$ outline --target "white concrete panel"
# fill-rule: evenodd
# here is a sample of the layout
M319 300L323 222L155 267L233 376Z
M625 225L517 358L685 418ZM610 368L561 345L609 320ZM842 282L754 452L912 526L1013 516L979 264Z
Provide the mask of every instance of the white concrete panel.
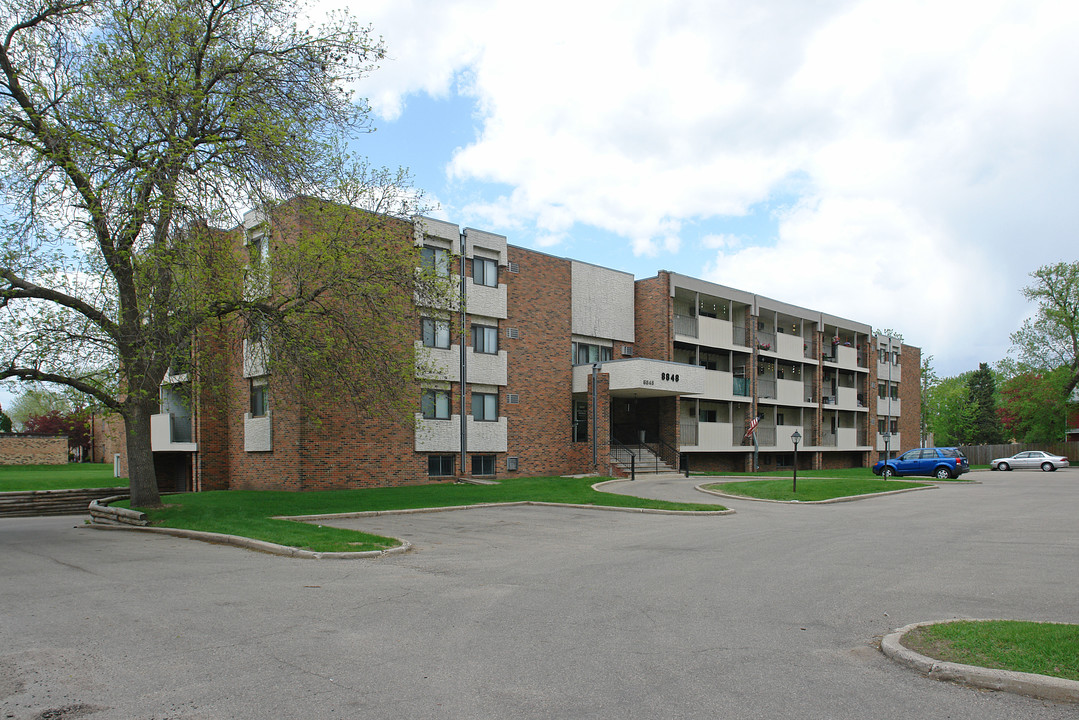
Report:
M725 348L733 347L733 331L731 322L715 318L700 316L698 320L698 338L699 344L712 347Z
M483 257L497 257L499 265L504 267L508 264L507 251L507 238L504 236L467 227L464 232L466 243L466 256L472 257L478 254Z
M622 342L634 342L634 278L630 274L575 261L571 261L571 285L572 333L604 338Z
M247 412L244 416L244 448L246 452L272 451L272 416L269 411L266 416L253 417Z
M730 400L734 398L733 391L733 375L728 372L709 370L705 369L703 373L703 388L702 393L693 397L699 397L703 399Z
M894 458L898 450L901 446L901 433L895 433L891 435L889 442L889 450ZM885 451L885 441L883 437L880 433L876 433L876 449L881 452Z
M806 397L804 394L804 386L802 380L783 380L781 379L776 381L777 387L777 399L780 403L787 404L799 404L806 401Z
M775 449L778 451L794 451L794 444L791 436L796 430L802 437L798 444L799 450L805 449L806 432L802 426L783 425L776 428L776 442Z
M460 450L460 415L453 415L447 420L432 420L424 419L421 413L415 414L416 422L415 449L418 452L454 452Z
M508 448L508 429L507 418L501 416L496 422L482 421L475 421L472 417L467 417L467 444L469 452L506 452Z
M466 370L468 382L491 385L504 386L508 385L508 361L506 351L501 350L496 354L475 353L472 348L466 348Z
M857 390L853 388L838 387L837 390L837 404L840 409L858 409L857 396Z
M416 219L415 241L417 246L422 246L424 242L424 235L439 238L450 242L453 248L457 249L460 238L460 230L458 225L431 218L421 217Z
M507 287L504 283L494 287L475 285L472 278L468 277L466 281L466 309L469 314L480 315L493 318L507 319Z
M728 450L734 448L733 437L733 426L729 423L710 423L700 422L698 426L698 442L697 449L703 451L711 451Z
M804 357L805 342L802 337L781 333L776 333L776 352L779 356L787 359L800 360Z
M459 381L460 375L460 352L459 345L451 344L450 348L430 348L423 346L422 341L415 341L418 357L417 376L424 379L437 379L455 382Z
M639 397L682 395L700 395L704 389L707 369L697 366L640 358L626 360L602 362L600 372L609 373L611 395L636 393ZM592 370L591 365L578 365L573 368L573 393L586 392L588 379Z
M851 369L857 369L857 348L840 345L836 347L836 361L841 367Z
M881 400L878 396L877 401L877 414L881 416L887 416L896 417L901 415L901 401L898 399L892 399L890 402L890 413L889 410L889 400L886 398Z
M844 450L854 449L858 447L857 440L857 430L854 428L837 428L837 449Z

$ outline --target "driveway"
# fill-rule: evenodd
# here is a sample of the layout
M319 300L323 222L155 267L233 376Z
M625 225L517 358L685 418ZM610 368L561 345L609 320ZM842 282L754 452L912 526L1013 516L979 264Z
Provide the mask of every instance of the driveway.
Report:
M699 518L538 507L519 507L347 520L335 524L406 538L417 547L412 553L370 561L296 560L162 536L73 529L73 518L0 519L0 718L461 718L1076 718L1076 707L932 681L885 658L876 647L882 634L911 622L956 617L992 617L1079 622L1078 468L1049 474L975 473L982 484L942 485L941 489L834 505L796 506L723 500L737 515ZM707 500L691 488L698 479L621 483L616 489L648 496Z

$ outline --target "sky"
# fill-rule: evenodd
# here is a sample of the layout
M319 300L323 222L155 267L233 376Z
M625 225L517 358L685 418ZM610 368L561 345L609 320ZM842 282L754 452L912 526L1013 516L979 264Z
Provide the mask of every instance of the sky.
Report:
M385 40L388 58L354 89L370 101L375 132L356 138L352 147L378 165L409 168L437 218L507 236L509 243L651 277L664 268L897 332L932 358L938 376L952 376L1007 357L1011 334L1034 309L1019 292L1040 265L1077 259L1074 240L1079 207L1079 2L1048 0L736 0L550 0L538 4L511 0L320 0L310 10L317 19L343 6Z
M611 1L522 3L499 0L375 0L349 9L384 38L389 57L356 88L371 104L376 132L360 137L353 146L379 164L409 167L439 219L506 235L510 243L631 272L640 279L668 269L898 332L932 358L938 375L951 376L1007 357L1010 335L1034 309L1019 292L1039 265L1076 260L1073 230L1079 217L1079 3L1048 0L911 0Z

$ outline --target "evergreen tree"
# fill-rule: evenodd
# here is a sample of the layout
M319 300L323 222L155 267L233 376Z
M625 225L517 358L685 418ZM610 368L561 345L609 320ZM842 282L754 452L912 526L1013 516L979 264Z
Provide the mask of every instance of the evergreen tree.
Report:
M996 383L994 375L987 363L980 363L979 369L971 373L968 378L969 400L973 407L973 413L970 442L975 445L1003 443L1005 439L1003 427L997 411Z

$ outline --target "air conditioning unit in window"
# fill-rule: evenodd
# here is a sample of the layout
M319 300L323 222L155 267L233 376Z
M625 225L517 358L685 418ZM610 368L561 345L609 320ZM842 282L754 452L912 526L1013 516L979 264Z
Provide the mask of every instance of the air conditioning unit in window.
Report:
M519 273L519 264L515 262L508 262L508 268L509 272L514 273Z
M632 356L634 353L634 349L632 345L621 345L621 354L624 356Z
M512 339L519 339L519 330L516 328L506 328L506 334L507 338Z
M508 404L519 404L519 394L508 394L507 399Z

